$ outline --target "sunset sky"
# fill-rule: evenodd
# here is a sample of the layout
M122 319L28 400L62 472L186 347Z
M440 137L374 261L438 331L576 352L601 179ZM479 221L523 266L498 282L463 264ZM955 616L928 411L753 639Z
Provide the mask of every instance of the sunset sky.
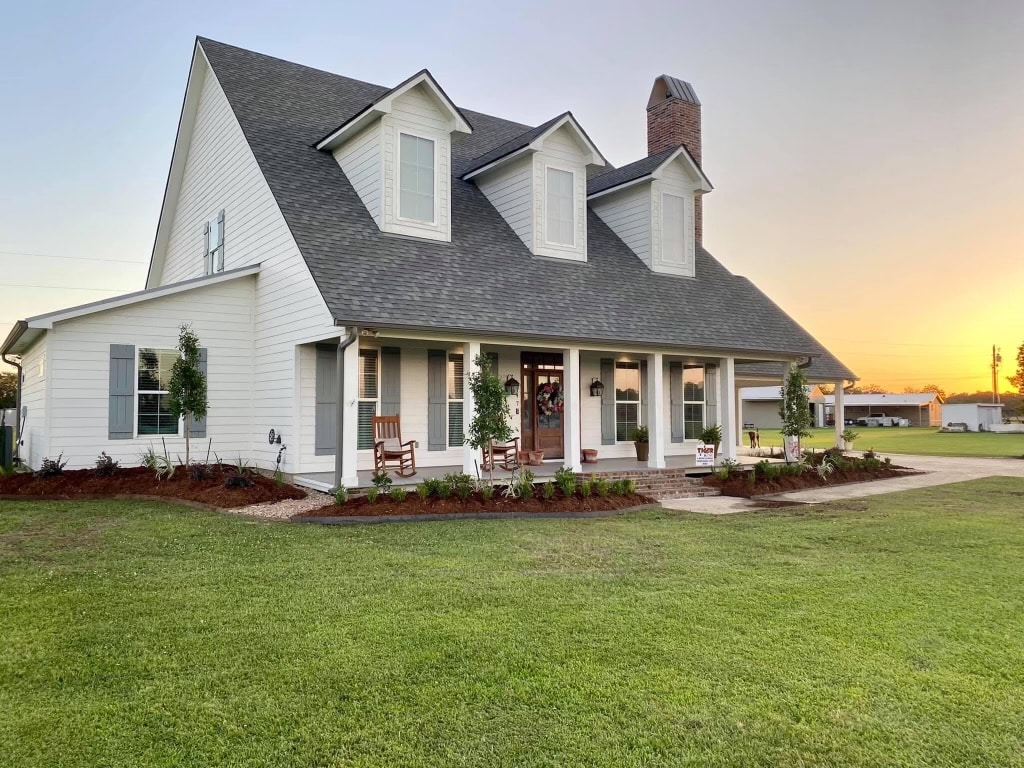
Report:
M456 103L534 125L570 108L612 164L624 164L646 154L644 106L654 77L665 72L692 81L704 107L704 168L716 188L705 200L704 245L731 270L747 276L859 374L861 381L901 389L935 382L949 391L988 389L991 344L1001 346L1008 376L1024 333L1024 2L615 2L394 2L387 3L125 2L6 4L0 36L0 322L4 332L18 318L143 287L195 34L199 34L331 71L391 86L427 66Z

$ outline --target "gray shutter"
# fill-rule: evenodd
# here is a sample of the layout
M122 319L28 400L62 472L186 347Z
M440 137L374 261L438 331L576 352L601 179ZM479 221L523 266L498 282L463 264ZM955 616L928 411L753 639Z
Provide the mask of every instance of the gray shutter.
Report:
M615 367L613 359L601 359L600 366L600 380L604 386L601 398L601 426L602 444L616 444L615 381Z
M708 363L705 367L705 387L704 394L706 406L705 409L705 419L704 426L707 427L719 424L718 415L718 377L717 366Z
M446 350L428 350L428 451L445 450L447 446L447 386L446 377L447 355Z
M669 362L670 388L670 408L671 442L676 443L683 442L685 438L683 386L683 364L679 362Z
M223 209L219 212L218 217L220 236L220 249L221 271L226 270L226 239L225 216L225 212Z
M204 224L204 248L202 257L203 269L203 274L209 274L210 268L210 263L208 259L208 256L210 248L210 230L209 223L207 220Z
M108 439L132 439L134 435L135 373L135 346L111 344L109 356L109 390L108 419Z
M337 438L337 398L338 392L337 359L338 352L336 346L318 345L316 349L315 406L315 455L332 455L336 452Z
M205 415L202 419L194 420L189 431L190 437L194 437L205 438L207 429L207 419ZM199 363L200 369L207 381L207 389L208 411L209 409L208 364L208 350L205 348L200 348L199 353Z
M650 426L649 416L650 410L649 406L648 383L648 373L646 361L640 361L640 398L641 402L640 413L640 424L647 427Z
M380 369L381 373L380 390L381 416L392 416L400 414L400 347L382 347L381 352L381 358Z

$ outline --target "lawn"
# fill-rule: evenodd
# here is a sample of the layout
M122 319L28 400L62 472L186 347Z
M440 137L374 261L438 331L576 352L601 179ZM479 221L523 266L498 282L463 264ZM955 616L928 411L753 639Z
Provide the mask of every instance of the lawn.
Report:
M1011 457L1024 457L1024 434L966 433L940 433L937 428L879 428L851 427L860 436L855 443L856 451L866 451L870 448L883 453L892 453L945 456ZM812 429L812 436L803 441L804 447L822 449L835 446L835 433L833 428ZM762 448L776 447L781 450L782 442L781 432L777 430L760 430Z
M0 503L0 763L7 768L30 766L625 766L1024 765L1024 481L997 478L820 507L716 518L662 511L608 519L480 521L329 527L258 522L156 502Z

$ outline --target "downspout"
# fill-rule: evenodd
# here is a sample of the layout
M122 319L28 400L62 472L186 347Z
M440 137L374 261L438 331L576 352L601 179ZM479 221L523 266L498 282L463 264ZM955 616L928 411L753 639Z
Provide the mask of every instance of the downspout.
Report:
M337 397L336 402L336 444L334 478L334 491L342 486L343 470L344 422L344 351L358 339L359 333L358 328L350 327L346 336L339 339L336 358Z
M21 414L23 371L21 363L8 358L7 354L5 351L0 357L5 362L15 368L17 372L16 401L16 412L15 423L16 437L14 449L14 464L20 464L20 446L22 441L21 426Z

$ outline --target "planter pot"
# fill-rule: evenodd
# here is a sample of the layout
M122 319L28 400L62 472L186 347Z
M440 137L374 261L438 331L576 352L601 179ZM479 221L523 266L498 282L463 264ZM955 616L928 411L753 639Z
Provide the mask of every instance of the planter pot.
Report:
M645 462L648 461L649 453L649 443L644 443L636 442L634 443L636 451L637 461L641 461Z
M544 451L529 451L529 464L533 466L539 466L543 464Z
M598 451L595 449L582 449L582 463L597 463L598 459Z
M849 452L853 450L853 443L849 441L844 440L843 443L843 450L847 452Z

